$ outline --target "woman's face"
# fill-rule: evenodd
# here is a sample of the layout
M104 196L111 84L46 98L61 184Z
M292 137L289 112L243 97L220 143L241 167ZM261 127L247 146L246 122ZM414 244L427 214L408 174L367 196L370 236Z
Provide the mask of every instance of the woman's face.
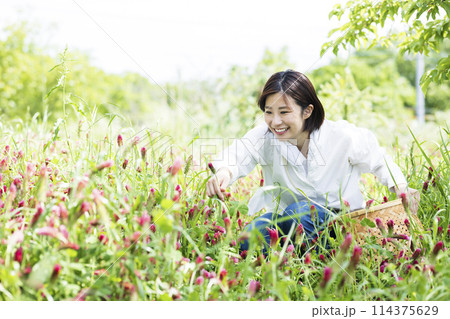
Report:
M310 117L313 107L312 105L308 106L302 114L301 107L297 104L293 98L291 98L287 93L284 100L281 93L277 93L270 95L266 98L265 111L264 113L265 121L269 128L275 135L279 139L287 140L286 139L292 140L294 139L298 142L295 144L303 143L304 139L308 137L308 132L303 132L305 120Z

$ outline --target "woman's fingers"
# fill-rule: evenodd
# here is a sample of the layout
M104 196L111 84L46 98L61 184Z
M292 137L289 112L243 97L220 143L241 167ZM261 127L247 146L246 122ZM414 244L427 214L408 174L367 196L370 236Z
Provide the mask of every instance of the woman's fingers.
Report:
M412 189L410 187L408 194L409 192L409 202L411 211L415 214L417 214L418 209L420 200L420 193L418 190Z
M214 195L218 195L218 197L222 200L224 200L224 197L222 193L225 190L222 190L221 186L220 188L216 176L214 176L207 182L206 186L207 192L207 196L212 197L214 197Z
M217 182L217 181L218 180L214 181L212 187L213 185L215 194L217 194L222 201L224 200L224 197L219 186Z

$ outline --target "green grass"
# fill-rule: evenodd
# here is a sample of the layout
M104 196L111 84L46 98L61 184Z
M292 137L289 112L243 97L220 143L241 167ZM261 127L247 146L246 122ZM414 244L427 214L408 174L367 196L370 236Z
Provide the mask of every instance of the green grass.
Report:
M342 248L345 236L340 227L336 228L337 238L329 240L332 249L312 248L307 252L289 247L289 242L275 246L265 260L256 256L261 247L257 242L257 234L251 234L250 248L245 258L239 254L237 242L245 223L251 220L245 214L250 193L256 189L257 175L240 180L230 190L230 195L224 203L205 197L205 183L209 177L206 167L194 166L189 153L178 147L167 147L170 143L163 143L165 137L154 132L122 129L124 145L119 146L111 122L101 127L102 137L99 141L95 132L97 121L94 116L85 121L84 131L68 128L69 140L61 135L62 128L34 120L2 124L0 151L1 170L0 223L0 300L63 300L74 299L97 300L315 300L444 300L450 299L449 234L450 209L449 205L449 131L443 128L439 143L421 141L411 133L415 140L410 152L397 157L411 187L421 190L421 203L418 215L426 229L412 233L413 250L405 241L397 240L403 256L392 254L368 236L357 265L353 264L356 242L352 240L347 250ZM366 175L365 189L366 197L381 202L383 196L396 197ZM174 176L169 168L179 155L183 166ZM432 252L437 242L442 242L444 250ZM421 251L415 260L410 257L418 247ZM303 237L296 236L297 247L301 247ZM226 227L224 217L230 218L231 225ZM331 272L329 279L324 281L324 272ZM144 145L147 150L144 158L141 149ZM422 186L427 180L429 185L425 191ZM125 158L129 164L123 169ZM53 235L42 235L51 231Z

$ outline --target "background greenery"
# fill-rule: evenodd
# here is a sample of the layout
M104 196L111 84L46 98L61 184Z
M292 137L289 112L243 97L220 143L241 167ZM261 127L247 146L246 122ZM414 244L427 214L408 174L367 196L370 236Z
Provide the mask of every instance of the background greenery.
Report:
M50 56L35 42L27 25L19 24L4 29L5 38L0 41L0 109L2 121L24 119L39 115L51 122L63 116L65 107L67 117L81 121L80 114L87 113L94 108L98 109L97 118L113 114L124 115L125 123L138 127L143 126L171 134L177 141L184 142L197 135L204 137L239 136L255 125L255 121L261 120L261 114L256 104L259 92L270 74L289 68L295 69L295 65L291 63L286 49L276 52L267 51L254 69L234 66L222 78L158 84L150 83L148 79L136 73L109 74L93 66L85 54L78 52L63 52L57 57ZM411 56L401 56L392 48L375 47L369 50L355 51L345 58L338 57L325 66L306 72L311 79L326 109L327 117L331 119L345 119L379 131L382 137L391 142L382 126L395 128L400 123L410 122L413 118L415 101L415 58ZM426 105L429 122L439 122L443 117L441 113L449 110L450 86L449 81L439 84L431 83L426 93ZM425 59L427 68L433 67L438 59L450 52L450 43L446 41L440 53L434 53ZM407 133L406 126L402 126L403 132ZM70 121L75 126L78 121Z

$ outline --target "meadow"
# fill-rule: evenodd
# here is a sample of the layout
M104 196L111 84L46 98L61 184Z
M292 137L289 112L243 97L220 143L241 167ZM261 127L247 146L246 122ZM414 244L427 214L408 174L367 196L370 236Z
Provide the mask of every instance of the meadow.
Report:
M212 176L207 164L210 158L194 159L189 145L166 144L162 134L146 129L138 131L128 128L114 126L115 117L110 117L108 121L98 122L94 112L77 124L66 118L53 123L35 117L28 120L1 122L0 163L0 300L450 300L449 246L450 242L450 195L449 182L450 172L449 129L439 128L440 140L434 143L423 141L411 131L413 141L408 149L398 146L388 149L403 170L410 186L421 191L421 200L418 215L425 229L411 228L409 237L394 238L391 231L385 232L385 241L380 246L369 233L364 244L358 245L350 229L338 223L329 225L336 232L336 238L330 238L327 231L320 235L328 239L330 249L324 249L321 237L312 245L307 245L301 228L296 229L291 241L274 232L269 256L262 256L256 233L243 234L242 230L251 219L246 214L246 203L256 189L264 185L258 169L228 189L225 201L205 197L205 182ZM368 175L361 184L368 199L375 205L396 197ZM239 254L239 242L243 235L249 237L251 243L248 251ZM385 242L394 242L398 250L393 252L385 248ZM382 225L387 230L392 225Z

